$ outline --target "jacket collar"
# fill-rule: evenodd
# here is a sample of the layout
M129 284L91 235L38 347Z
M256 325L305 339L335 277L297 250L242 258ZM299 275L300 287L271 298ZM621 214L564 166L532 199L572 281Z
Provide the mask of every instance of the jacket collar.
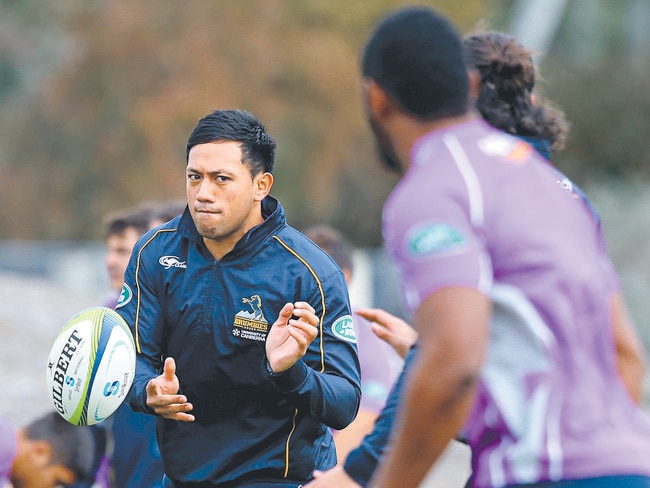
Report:
M262 214L264 221L251 229L237 242L235 246L223 259L230 259L249 254L258 249L262 242L277 232L286 225L286 217L285 212L280 202L275 198L269 195L262 202ZM179 223L178 230L183 236L196 243L201 247L205 247L202 237L197 230L188 208L186 207Z

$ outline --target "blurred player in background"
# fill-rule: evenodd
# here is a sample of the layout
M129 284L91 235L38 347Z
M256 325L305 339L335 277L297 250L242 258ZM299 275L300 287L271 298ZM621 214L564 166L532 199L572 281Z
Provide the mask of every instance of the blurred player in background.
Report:
M124 280L124 274L136 242L152 225L153 208L149 205L144 205L140 207L125 209L109 214L106 219L104 236L106 245L105 264L109 277L110 285L113 295L104 306L115 308Z
M476 102L476 107L483 118L491 125L528 142L549 161L554 153L564 148L568 131L568 123L563 112L559 108L535 95L536 72L531 52L509 35L498 32L480 32L464 39L464 52L468 68L477 70L481 78L479 93ZM643 380L645 369L644 351L628 315L622 293L620 280L607 256L610 270L609 286L612 294L612 306L614 310L614 336L618 369L621 378L635 402L640 404L643 396ZM605 256L606 250L605 238L602 232L600 219L593 205L584 192L553 165L548 165L556 176L558 184L575 197L581 199L588 210L593 214L598 240Z
M477 69L482 77L476 107L481 115L490 125L527 141L543 156L550 161L552 154L564 148L569 128L565 115L560 109L535 94L536 74L531 52L516 41L512 36L499 32L490 31L477 33L464 39L464 52L468 69ZM637 404L641 402L644 370L643 350L634 330L625 327L630 321L621 322L622 328L615 335L620 375ZM374 333L389 343L404 357L408 348L414 341L413 328L402 320L380 309L357 311L371 322ZM600 228L600 220L593 205L581 189L553 166L549 165L557 176L559 185L583 200L585 205L593 211L604 249L605 239ZM615 306L624 307L618 275L612 273L612 289L616 294ZM622 310L620 316L627 315L627 310Z
M112 440L112 448L109 454L110 485L114 488L162 488L163 467L155 432L155 420L152 416L133 411L125 401L107 421ZM124 281L124 276L133 248L140 237L154 225L158 224L161 217L157 212L161 205L145 204L144 205L119 211L109 215L105 225L106 254L105 261L110 280L110 284L114 294L105 305L113 309L117 303Z
M420 352L409 356L410 373L392 447L376 478L377 486L416 486L452 437L462 432L473 450L472 486L649 486L649 468L643 460L650 453L648 417L632 402L635 380L625 389L617 373L626 378L626 369L642 370L642 354L622 303L613 268L604 248L597 218L587 201L557 187L557 173L523 145L491 131L467 114L464 87L480 87L478 76L465 77L460 62L462 48L453 27L432 11L412 8L389 17L372 36L364 56L366 109L385 163L405 174L386 204L383 221L386 244L401 271L407 307L413 311L421 339ZM620 361L620 342L629 353L629 362ZM484 83L491 83L486 73L482 73Z
M76 426L69 423L56 412L50 412L30 422L26 427L18 429L11 425L7 419L0 417L0 487L10 486L14 488L54 488L73 485L87 487L91 486L103 452L106 447L106 438L102 431L86 426Z

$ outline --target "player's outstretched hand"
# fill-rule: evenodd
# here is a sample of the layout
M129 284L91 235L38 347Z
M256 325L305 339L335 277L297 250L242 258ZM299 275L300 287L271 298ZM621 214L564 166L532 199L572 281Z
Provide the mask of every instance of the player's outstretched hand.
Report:
M282 308L277 319L271 328L267 337L266 344L267 359L272 370L277 373L288 369L305 355L308 347L317 336L319 320L315 313L315 309L305 302L297 302L293 304L288 303Z
M169 357L165 359L163 373L159 376L150 380L146 387L147 399L147 405L154 410L156 414L169 419L187 422L191 422L195 419L193 415L186 413L193 408L184 395L178 395L179 387L179 381L176 375L176 366L173 358Z
M334 487L339 488L360 488L361 486L354 481L345 471L342 466L337 466L327 471L314 471L314 480L304 485L304 488L330 488Z
M414 328L403 320L382 309L377 308L375 309L359 309L354 312L371 322L371 329L375 335L386 342L404 359L412 345L416 342L418 335Z

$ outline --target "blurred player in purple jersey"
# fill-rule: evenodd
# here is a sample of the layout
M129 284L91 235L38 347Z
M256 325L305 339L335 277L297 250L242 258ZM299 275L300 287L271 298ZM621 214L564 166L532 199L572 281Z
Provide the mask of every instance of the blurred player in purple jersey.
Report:
M383 225L387 249L400 270L405 304L420 335L420 346L405 385L392 447L375 478L377 486L416 486L453 436L463 434L473 451L472 487L513 486L584 479L589 487L603 481L643 487L650 481L650 420L631 399L617 374L614 334L621 317L620 294L612 287L614 270L603 248L592 211L558 186L545 161L525 143L493 129L467 112L468 94L481 86L477 73L465 71L462 42L453 26L443 17L429 9L413 8L396 12L381 23L366 46L363 61L365 107L384 162L404 175L384 206ZM610 479L615 475L626 481Z
M587 202L557 184L557 173L526 143L497 131L467 111L469 96L477 98L481 80L475 70L468 75L463 64L463 45L454 27L443 17L428 8L412 8L398 11L381 22L366 46L363 61L365 107L384 162L404 175L384 206L383 224L386 247L400 270L405 304L421 336L418 352L407 357L407 371L391 446L371 486L417 486L452 438L461 435L472 447L472 487L558 486L650 486L650 421L632 400L635 381L630 380L627 391L618 374L627 379L629 370L642 371L642 353L623 305L616 274L604 248L597 217ZM621 347L630 355L621 362Z

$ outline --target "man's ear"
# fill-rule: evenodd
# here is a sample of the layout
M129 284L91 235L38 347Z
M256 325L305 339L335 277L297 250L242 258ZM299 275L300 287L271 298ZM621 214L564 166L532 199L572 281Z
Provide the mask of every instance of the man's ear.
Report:
M35 466L45 466L50 464L52 456L52 446L48 441L44 440L29 440L27 446L28 444L28 450L31 463Z
M468 89L468 93L469 97L474 105L478 99L480 92L481 84L481 80L480 73L475 69L469 69L468 72L469 85Z
M368 78L365 78L363 83L364 99L365 107L368 114L380 118L388 113L391 107L391 101L382 87L373 80Z
M46 470L49 474L48 479L57 480L58 484L69 485L76 482L76 475L71 469L64 465L59 463L54 463L52 459L52 446L48 441L42 440L32 440L30 443L30 455L32 466L34 467L38 466L38 469Z
M257 175L254 180L255 188L255 201L261 201L270 193L273 183L274 179L272 173L265 172Z
M54 480L55 478L59 484L66 485L71 485L78 481L73 471L69 468L61 464L55 464L50 467L53 471Z

